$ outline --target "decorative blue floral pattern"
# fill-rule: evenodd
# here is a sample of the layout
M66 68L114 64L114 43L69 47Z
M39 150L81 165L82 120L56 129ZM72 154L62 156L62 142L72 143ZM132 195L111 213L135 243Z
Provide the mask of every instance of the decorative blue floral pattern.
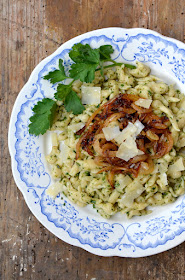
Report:
M94 219L88 218L90 217L82 218L77 210L66 200L62 200L59 195L55 201L49 197L43 192L41 202L41 209L42 213L46 215L49 221L53 222L56 227L60 227L67 231L71 237L76 236L82 244L89 244L95 248L100 248L104 250L108 248L114 248L119 243L122 238L124 234L124 229L122 225L118 224L110 224L106 222L98 222ZM115 239L115 230L119 233L117 235Z
M39 146L37 142L38 137L35 137L29 134L28 129L29 119L24 116L28 114L31 116L33 106L38 102L39 98L36 99L31 101L32 100L26 101L23 105L22 103L21 109L17 116L17 121L15 125L16 127L16 131L15 135L16 139L15 147L16 151L15 158L17 162L17 168L20 174L21 180L26 183L26 187L39 188L45 188L49 185L51 180L49 174L45 170L41 151Z
M29 99L33 98L35 94L36 94L38 89L38 85L35 83L33 83L32 86L33 88L30 93L30 96L26 95L24 96L28 99Z
M153 64L159 63L162 67L162 62L160 58L162 56L167 57L169 59L168 51L165 50L165 48L156 48L155 50L154 44L152 42L146 43L148 42L144 42L141 44L143 45L138 47L139 52L137 53L135 53L135 58L140 61L151 62L155 63Z
M181 202L176 208L174 211L172 211L173 214L180 213L180 215L185 215L185 197Z
M29 192L27 193L32 192L32 195L34 199L34 203L36 204L40 202L40 199L38 194L37 193L35 189L31 188L30 188L26 191Z
M120 222L106 221L100 217L98 219L81 213L69 202L65 199L62 200L59 195L54 201L45 194L45 189L49 186L51 181L50 176L46 171L45 162L43 156L43 150L40 144L40 138L29 135L28 130L28 120L32 113L31 109L40 98L53 95L56 85L52 86L41 78L49 71L57 67L57 63L59 58L63 59L68 72L71 62L68 53L71 47L68 43L69 47L65 49L61 48L56 54L52 55L38 72L32 80L30 86L23 91L21 103L19 111L14 113L15 123L14 121L15 131L13 142L14 144L15 153L12 152L12 158L16 164L17 173L24 184L21 189L27 187L27 200L33 201L43 219L40 218L41 221L47 218L48 228L50 224L61 230L60 237L65 232L71 239L79 241L83 248L92 251L95 247L99 250L97 254L107 250L112 255L138 256L142 250L147 252L141 255L150 255L149 249L156 248L169 242L180 235L185 231L185 198L180 200L177 206L171 206L172 211L168 211L168 215L162 216L159 214L154 218L139 222ZM156 34L146 33L128 32L118 30L119 36L114 34L109 37L102 35L90 36L80 41L85 44L86 43L90 44L94 47L104 44L112 44L115 50L114 59L120 58L125 61L134 61L138 60L159 67L163 67L169 71L172 75L177 77L180 82L184 84L185 68L185 50L179 47L172 41Z
M131 249L133 253L134 251L135 253L136 249L135 246L132 244L123 243L119 245L118 248L120 251L127 249Z
M122 50L121 55L124 60L133 61L137 60L143 62L149 62L154 64L158 64L173 72L180 82L181 81L184 85L185 81L184 74L185 76L185 49L181 49L177 47L177 45L169 40L156 36L152 34L138 34L127 38L126 42L123 46ZM169 67L168 63L174 66L173 67ZM131 48L135 51L130 51Z
M169 64L172 64L174 68L172 69L174 70L172 70L176 77L184 84L185 82L185 59L181 58L180 60L175 58L174 56L173 59L170 63L169 61Z

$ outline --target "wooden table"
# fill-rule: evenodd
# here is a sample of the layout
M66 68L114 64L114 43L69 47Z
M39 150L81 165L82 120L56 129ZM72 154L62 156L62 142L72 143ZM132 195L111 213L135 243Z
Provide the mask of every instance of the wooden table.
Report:
M69 39L82 33L99 28L114 26L130 28L135 27L141 27L153 29L167 36L175 38L181 41L185 41L184 12L185 0L179 0L96 0L1 0L1 18L1 100L0 106L1 122L1 137L0 214L0 264L0 279L5 280L16 279L50 280L72 279L121 280L142 280L146 279L185 280L185 243L178 246L168 251L151 257L136 259L130 259L115 257L108 258L95 256L81 249L67 244L57 238L42 226L31 213L26 205L22 195L16 186L12 176L10 158L7 145L7 133L9 120L13 104L19 92L28 79L35 66L44 58L53 52L63 43Z

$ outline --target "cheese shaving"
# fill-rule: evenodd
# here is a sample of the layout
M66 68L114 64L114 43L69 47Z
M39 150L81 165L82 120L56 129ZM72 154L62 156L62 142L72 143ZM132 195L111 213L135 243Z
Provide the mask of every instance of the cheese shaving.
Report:
M133 137L128 137L120 146L116 154L116 157L120 158L126 161L128 161L132 158L138 155L140 155L144 154L144 152L139 150L137 147L135 140Z
M174 172L179 171L184 171L185 169L182 158L179 158L176 162L169 167L169 172L171 172L176 171Z
M82 100L82 104L91 105L96 105L100 104L101 100L101 87L93 87L81 86Z
M60 151L61 151L59 156L62 163L64 163L67 159L69 152L70 149L69 148L64 142L65 141L61 141L59 145L59 147Z
M130 137L131 137L136 133L137 129L134 125L133 123L129 122L126 128L124 128L118 136L114 138L118 144L122 144L124 140L125 140Z
M116 126L112 127L104 127L102 130L104 134L107 141L109 141L113 139L114 139L119 136L121 132L120 131L119 126Z
M141 98L136 101L135 102L136 105L147 109L149 108L152 102L152 100L150 99L143 99Z

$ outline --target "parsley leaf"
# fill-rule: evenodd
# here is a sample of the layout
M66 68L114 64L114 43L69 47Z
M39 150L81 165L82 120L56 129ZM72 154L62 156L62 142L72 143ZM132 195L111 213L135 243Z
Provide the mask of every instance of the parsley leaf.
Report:
M33 109L34 115L31 117L30 118L31 123L29 125L29 133L36 136L40 134L42 134L42 135L52 126L56 110L56 102L51 99L47 98L44 98L35 105Z
M89 44L84 45L80 43L73 45L71 52L70 50L69 55L69 57L76 63L92 63L99 64L100 57L99 50L97 49L92 49Z
M69 112L72 111L75 115L79 114L83 112L85 108L82 104L80 99L76 93L72 89L72 85L68 84L70 85L59 84L57 88L57 92L55 94L55 99L62 101L62 100L64 101L64 105L65 109Z
M111 59L111 56L110 56L114 51L113 47L110 45L104 45L99 47L100 56L100 60L103 61Z
M61 59L59 59L59 70L55 70L50 72L42 78L44 78L46 80L50 80L51 83L54 84L58 82L62 81L68 78L65 74L65 72L63 64L63 60Z
M76 80L80 79L80 81L88 83L90 83L94 80L95 76L95 71L97 67L100 64L96 64L76 63L71 65L70 73L70 77Z
M77 92L74 92L71 88L71 90L70 94L67 95L64 102L65 109L69 112L72 111L75 115L80 114L84 111L85 107L82 104L80 99L76 93Z
M70 58L75 62L71 67L70 73L70 77L76 80L80 79L82 82L86 82L88 83L93 81L95 76L95 71L98 66L100 63L100 54L98 49L92 49L88 44L84 45L80 43L73 45L71 52L70 50L69 54Z
M67 95L71 92L71 86L69 85L59 84L57 87L57 91L54 95L54 96L56 100L60 100L60 101L64 100Z
M63 64L63 60L61 59L59 59L59 67L60 71L64 74L62 75L65 75L65 72ZM67 77L66 76L66 78L67 78Z

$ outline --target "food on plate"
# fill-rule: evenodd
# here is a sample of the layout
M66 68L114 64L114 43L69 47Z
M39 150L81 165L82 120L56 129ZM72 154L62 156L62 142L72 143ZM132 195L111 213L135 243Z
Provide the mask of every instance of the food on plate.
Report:
M54 100L46 98L36 104L33 110L34 114L30 119L29 132L36 135L44 134L49 128L52 132L52 151L45 157L51 168L51 175L57 181L47 189L47 193L54 198L61 192L72 201L80 206L91 204L104 218L109 218L117 212L126 213L129 218L136 215L142 215L152 212L147 207L166 204L173 202L185 192L184 180L185 172L185 164L183 150L185 143L185 96L172 85L168 85L149 73L151 68L137 61L136 66L114 62L110 56L113 52L112 46L106 45L94 50L88 45L76 44L69 53L70 58L75 62L71 65L70 76L66 76L63 61L59 59L59 68L51 72L44 77L52 83L60 82L69 78L73 79L68 85L58 84ZM108 60L111 64L105 64Z

